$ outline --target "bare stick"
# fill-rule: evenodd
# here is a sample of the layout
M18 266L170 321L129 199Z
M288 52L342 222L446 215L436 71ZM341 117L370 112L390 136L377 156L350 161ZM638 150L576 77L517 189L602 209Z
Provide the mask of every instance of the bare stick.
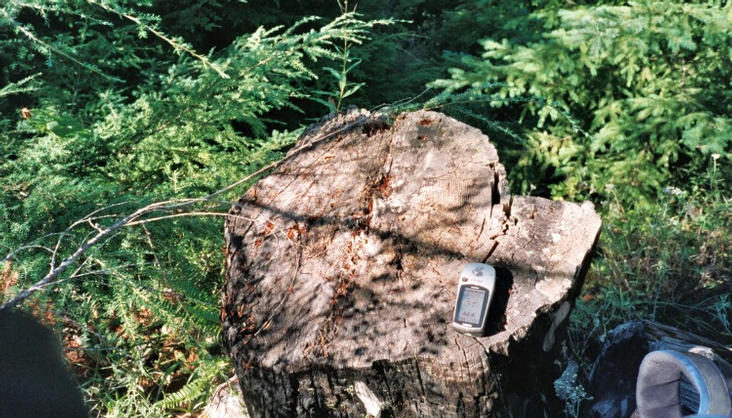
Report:
M34 243L40 241L45 238L55 235L58 235L58 233L50 233L52 234L47 234L34 240L29 243L18 248L10 252L1 260L0 259L0 264L3 264L8 261L15 257L15 255L24 250L34 248L39 248L47 251L51 253L54 252L50 248Z
M119 221L110 227L101 231L81 245L73 254L68 257L56 267L47 273L44 277L29 288L22 291L13 298L0 306L0 310L12 308L27 298L53 280L64 271L89 249L109 235L131 222L147 213L157 210L159 206L152 204L136 211Z

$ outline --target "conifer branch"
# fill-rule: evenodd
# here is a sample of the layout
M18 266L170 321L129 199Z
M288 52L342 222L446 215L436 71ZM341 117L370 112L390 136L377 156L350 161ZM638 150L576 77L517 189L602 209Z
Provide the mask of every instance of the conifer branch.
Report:
M212 62L206 57L200 54L184 43L175 40L168 36L134 16L117 10L106 5L100 3L95 0L87 0L88 3L99 7L118 16L133 22L140 28L151 33L168 44L176 50L181 50L198 60L206 67L209 67L224 79L228 79L231 77L226 73L217 65Z
M8 84L0 89L0 98L11 95L16 94L23 93L35 90L37 88L28 86L24 87L23 86L42 74L41 73L37 73L30 76L24 78L16 82Z
M16 31L21 33L35 43L50 51L52 51L58 54L84 68L109 80L120 81L118 78L112 77L104 73L95 67L88 64L78 59L58 48L48 43L41 39L19 22L14 19L4 8L0 8L0 13L15 27Z
M315 145L337 134L351 129L367 120L365 116L360 116L356 120L328 133L315 138L291 151L287 156L269 164L233 183L215 192L203 197L178 200L170 200L153 203L136 210L108 227L97 225L96 232L91 238L85 238L83 242L72 254L56 265L54 261L60 247L61 242L71 229L81 224L98 219L92 215L100 213L109 208L121 205L120 203L96 210L89 215L75 222L61 234L52 253L50 270L42 279L20 292L10 300L0 305L0 310L13 308L28 298L36 292L45 288L54 281L90 249L110 237L117 231L126 227L134 226L161 220L187 216L227 216L236 218L238 216L216 212L194 211L164 215L146 219L144 216L153 213L181 209L198 203L211 202L213 198L253 179L264 173L277 167L302 151ZM9 260L9 255L4 258Z

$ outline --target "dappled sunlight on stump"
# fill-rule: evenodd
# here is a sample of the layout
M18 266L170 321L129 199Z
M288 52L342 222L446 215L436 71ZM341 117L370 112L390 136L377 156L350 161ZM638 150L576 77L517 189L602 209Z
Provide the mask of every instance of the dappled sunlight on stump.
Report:
M506 172L495 148L480 131L437 112L405 113L393 121L362 111L353 111L320 122L309 129L279 168L253 186L231 211L226 226L227 281L222 310L225 342L236 367L246 404L252 416L360 416L377 411L398 416L480 416L512 413L516 416L533 416L549 404L538 395L551 393L552 381L559 375L555 361L564 324L580 286L601 224L592 206L510 195ZM486 262L497 266L496 299L489 316L488 335L479 339L458 333L450 326L458 274L467 262Z

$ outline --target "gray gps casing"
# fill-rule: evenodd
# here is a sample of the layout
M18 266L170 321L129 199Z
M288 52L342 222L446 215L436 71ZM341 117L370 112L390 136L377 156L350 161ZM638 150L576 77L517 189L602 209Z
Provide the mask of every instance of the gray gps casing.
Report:
M491 265L480 263L469 263L463 269L459 277L456 292L456 299L452 325L458 331L475 336L484 336L488 314L495 287L496 271Z

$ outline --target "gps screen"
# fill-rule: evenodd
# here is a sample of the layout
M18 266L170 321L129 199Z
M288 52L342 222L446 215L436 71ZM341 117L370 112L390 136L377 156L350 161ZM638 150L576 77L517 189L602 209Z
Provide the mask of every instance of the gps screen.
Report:
M460 300L456 317L456 322L461 322L468 323L476 327L480 326L485 306L485 302L488 298L488 292L485 290L468 287L462 287L460 294Z

